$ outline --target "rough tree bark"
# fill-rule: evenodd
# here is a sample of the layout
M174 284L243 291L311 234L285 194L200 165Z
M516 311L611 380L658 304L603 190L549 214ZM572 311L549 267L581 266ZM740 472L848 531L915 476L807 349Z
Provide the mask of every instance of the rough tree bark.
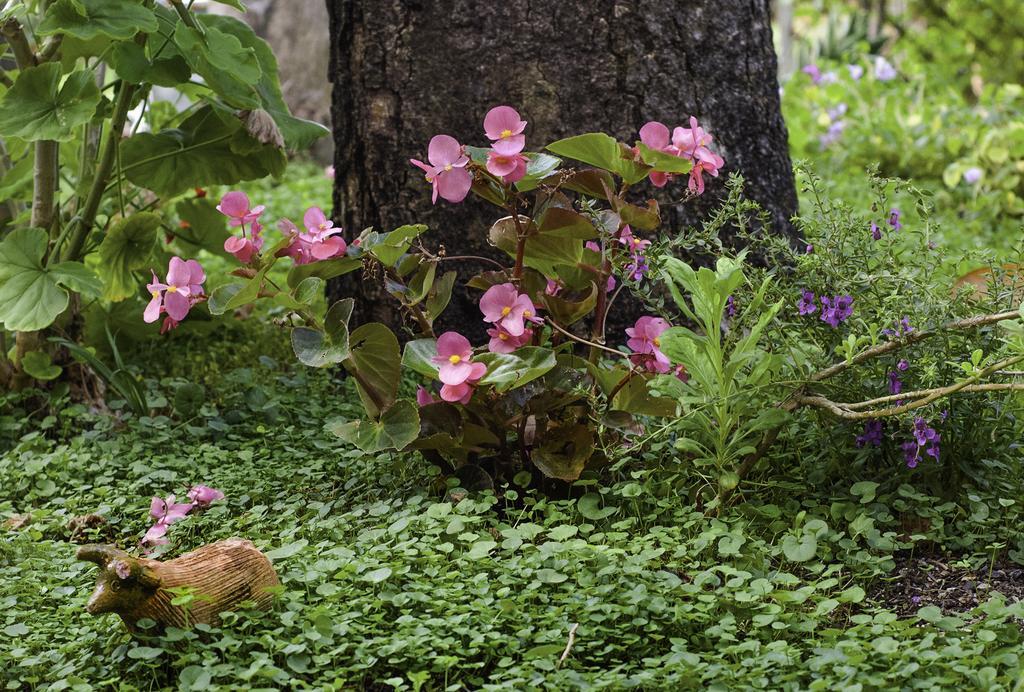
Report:
M422 174L408 163L409 157L423 158L431 135L448 132L464 143L483 144L482 115L495 104L513 104L528 122L527 149L537 149L561 136L600 130L632 143L641 124L654 118L674 127L694 114L716 138L716 147L727 163L722 175L695 204L675 205L662 193L664 229L671 233L698 222L718 203L727 173L739 170L747 180L746 194L770 211L774 232L796 236L789 220L798 207L780 104L768 0L697 0L667 5L659 0L567 2L556 0L506 0L497 4L462 0L327 0L331 37L332 116L335 144L334 220L353 234L370 225L386 231L409 221L430 224L432 241L446 244L450 254L478 254L499 257L486 243L487 230L496 210L472 196L460 205L432 204ZM357 322L372 319L394 324L394 305L379 283L351 274L329 286L330 297L357 296ZM480 324L479 310L469 294L454 295L445 323L462 327ZM461 280L480 270L481 266L459 266Z

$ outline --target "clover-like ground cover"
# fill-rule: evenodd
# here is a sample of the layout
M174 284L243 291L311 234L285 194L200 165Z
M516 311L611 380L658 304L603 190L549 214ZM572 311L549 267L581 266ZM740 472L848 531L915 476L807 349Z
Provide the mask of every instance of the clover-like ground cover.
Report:
M295 364L282 354L279 335L254 322L214 336L188 336L175 343L180 354L206 354L166 360L141 352L164 376L148 382L151 398L170 415L119 422L68 403L56 417L0 418L0 516L9 519L0 533L0 678L8 689L177 688L623 689L782 689L887 688L1010 689L1019 681L1023 608L983 589L967 613L904 580L916 578L906 565L962 562L984 581L993 551L1019 556L1020 503L972 491L945 503L907 486L841 483L802 490L802 502L767 488L759 501L707 516L662 482L657 462L669 449L651 449L625 466L614 485L581 487L576 500L555 500L523 488L503 488L499 494L469 494L448 487L417 457L359 455L320 429L329 416L353 414L358 404L348 384ZM107 519L78 529L77 541L111 540L131 549L146 530L150 496L183 491L199 481L221 489L227 498L170 528L171 556L231 535L248 537L271 555L284 585L273 612L229 615L221 626L132 640L115 616L92 618L84 610L96 567L75 560L68 521L95 512ZM176 404L191 415L173 413L175 388L186 376L206 389L201 405L185 396Z

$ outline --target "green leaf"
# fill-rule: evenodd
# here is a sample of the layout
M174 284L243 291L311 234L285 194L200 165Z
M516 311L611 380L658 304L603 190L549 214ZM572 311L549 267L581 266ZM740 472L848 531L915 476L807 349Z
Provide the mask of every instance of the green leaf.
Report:
M616 513L618 508L613 506L602 508L602 496L598 493L593 492L583 495L577 502L577 508L580 514L585 518L592 521L596 521L604 519Z
M152 190L161 196L170 197L192 188L215 184L231 185L244 180L251 180L282 173L286 164L285 153L271 145L262 145L243 131L241 123L234 116L217 111L211 106L204 106L182 123L179 128L164 130L157 134L139 133L129 138L121 145L122 161L128 179L136 185Z
M546 276L557 276L556 265L567 265L574 266L581 260L583 252L583 243L576 239L553 236L546 234L534 234L527 238L524 254L524 264L540 272ZM490 230L489 237L491 243L512 257L516 257L517 237L517 230L511 217L504 217L496 222Z
M56 379L62 372L62 367L53 364L50 354L42 351L32 351L23 356L21 362L21 366L25 373L26 373L36 380L45 381Z
M346 298L332 305L325 318L325 331L303 327L293 329L291 337L293 350L297 358L304 364L311 367L323 367L328 365L341 363L350 356L348 323L354 306L354 299Z
M70 298L67 289L97 297L102 290L102 284L91 271L79 262L66 262L44 267L43 260L48 244L48 236L45 231L35 228L23 228L12 231L0 244L0 320L9 331L36 331L49 326L67 307Z
M860 504L869 504L876 496L876 491L880 484L874 481L861 481L854 484L851 488L851 493L860 498Z
M100 100L100 92L92 72L85 70L72 72L61 85L61 66L56 63L47 63L41 66L26 68L20 72L14 84L0 100L0 137L17 137L28 141L47 140L65 141L71 139L76 128L92 119Z
M560 326L566 327L584 318L594 310L598 296L598 290L596 284L590 283L591 289L582 300L573 301L557 296L543 294L543 300L544 306L555 319Z
M173 87L188 81L192 73L191 69L181 56L175 55L168 58L158 58L151 60L147 57L145 47L133 41L124 41L115 44L109 56L110 63L119 76L131 83L151 83L158 86Z
M228 311L228 303L240 292L244 285L239 283L233 283L220 286L213 290L207 302L208 308L212 315L221 315Z
M457 271L448 271L439 279L434 281L427 296L425 305L428 319L432 322L445 310L450 301L454 284L457 277Z
M546 430L540 445L532 451L531 457L534 463L547 477L556 478L570 482L578 479L594 450L593 433L586 425L571 425Z
M200 384L188 382L179 385L175 389L173 403L174 411L180 416L188 418L197 415L206 399L205 388Z
M328 280L349 273L358 269L362 266L362 260L357 257L349 257L345 256L337 258L293 266L287 277L288 286L293 289L310 277L316 277L324 280Z
M362 578L371 583L379 583L384 581L392 575L392 568L385 566L365 573Z
M212 26L207 26L203 33L182 23L178 23L174 33L174 43L194 71L201 76L206 84L229 105L239 108L254 109L262 106L255 89L262 72L254 50L243 46L239 39Z
M196 251L202 249L230 260L235 261L223 248L225 241L231 234L224 216L216 210L216 203L208 198L193 197L178 201L174 208L180 220L186 223L188 227L179 227L173 232L177 241Z
M422 224L415 224L402 226L382 236L378 235L370 240L369 244L364 242L363 248L378 259L381 263L388 267L393 266L401 256L407 252L414 239L426 231L428 227Z
M256 35L246 23L232 17L208 14L200 16L200 21L206 26L215 28L238 39L242 46L253 50L262 73L255 86L256 92L264 110L271 114L289 149L306 149L318 139L330 133L329 129L318 123L294 117L290 112L284 100L279 82L277 59L268 43Z
M154 13L135 0L58 0L48 8L43 20L37 28L36 33L42 36L59 33L86 41L102 37L117 40L130 39L140 32L147 33L155 32L159 27Z
M160 656L164 653L164 649L145 646L137 646L129 650L127 654L129 658L143 660L149 660L154 659Z
M418 339L406 343L402 360L402 365L420 374L433 379L438 379L438 367L430 361L437 355L436 339Z
M300 539L296 541L265 553L266 557L271 560L279 560L291 557L299 553L306 548L309 544L308 540L304 539Z
M574 210L562 207L548 207L540 218L537 225L540 233L548 236L566 238L574 238L582 240L590 240L598 237L598 231L589 220Z
M561 181L553 178L549 183L561 182L562 188L574 191L596 199L608 199L606 190L614 193L616 187L614 179L607 171L590 168L561 173Z
M526 174L515 185L516 189L521 192L533 190L556 171L561 163L561 159L544 153L524 153L528 160Z
M350 337L350 357L343 362L346 369L355 375L357 391L366 409L371 417L376 417L381 414L381 409L389 409L396 399L401 372L401 357L399 345L396 337L385 325L378 323L368 323L354 330Z
M643 179L647 174L647 167L636 164L627 153L629 149L605 133L587 133L557 141L548 145L546 149L558 155L583 162L619 175L628 184L633 184Z
M556 366L554 350L540 347L523 347L510 354L486 353L477 357L476 361L487 365L487 373L480 381L480 385L493 385L497 391L502 392L520 387L542 376Z
M651 148L639 141L636 145L640 153L642 160L656 171L675 174L685 174L689 173L693 166L692 161L686 158L676 156L660 151Z
M419 416L416 403L406 400L399 400L387 409L378 421L366 419L354 421L335 421L327 424L327 430L366 453L374 453L388 449L401 450L417 439L420 431Z
M99 247L99 255L106 284L104 298L113 301L119 301L137 293L139 285L132 273L146 266L156 241L156 233L162 222L161 216L151 212L139 212L125 219L120 220L108 231Z
M805 533L799 537L787 533L783 540L782 548L786 558L793 562L805 562L814 558L817 550L817 540L813 534Z

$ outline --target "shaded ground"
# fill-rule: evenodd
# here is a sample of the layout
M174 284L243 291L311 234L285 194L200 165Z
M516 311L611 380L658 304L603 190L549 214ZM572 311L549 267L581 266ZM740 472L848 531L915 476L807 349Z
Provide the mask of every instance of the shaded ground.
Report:
M880 583L870 595L871 601L888 608L901 616L913 616L920 608L931 605L937 606L949 615L969 611L990 598L996 592L1002 594L1008 603L1024 600L1024 567L1008 561L997 561L989 570L989 564L975 571L959 563L955 556L925 556L906 553L895 556L896 568L888 578Z

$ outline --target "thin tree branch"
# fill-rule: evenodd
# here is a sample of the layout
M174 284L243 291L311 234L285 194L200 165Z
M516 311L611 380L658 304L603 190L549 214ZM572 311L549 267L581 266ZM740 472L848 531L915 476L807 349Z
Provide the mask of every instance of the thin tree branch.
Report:
M21 70L37 65L37 60L20 23L14 17L10 17L0 25L0 31L5 37L13 52L17 66Z

